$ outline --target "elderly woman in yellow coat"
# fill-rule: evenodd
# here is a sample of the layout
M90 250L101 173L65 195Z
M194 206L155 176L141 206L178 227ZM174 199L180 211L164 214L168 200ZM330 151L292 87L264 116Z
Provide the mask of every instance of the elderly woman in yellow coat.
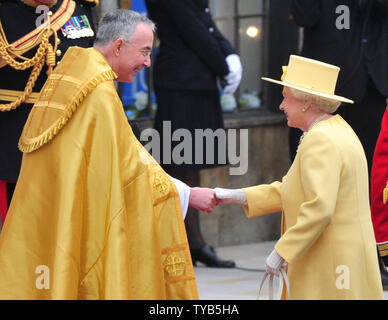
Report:
M240 189L215 189L220 203L242 203L249 218L280 211L282 211L282 235L266 262L267 272L277 275L282 265L286 264L290 287L289 299L383 299L383 294L369 204L367 163L362 145L351 127L338 115L333 115L341 102L353 103L352 101L334 94L339 68L322 62L297 56L291 56L281 81L266 78L262 79L284 85L283 93L284 99L280 106L287 118L288 126L298 128L304 131L293 163L282 181Z

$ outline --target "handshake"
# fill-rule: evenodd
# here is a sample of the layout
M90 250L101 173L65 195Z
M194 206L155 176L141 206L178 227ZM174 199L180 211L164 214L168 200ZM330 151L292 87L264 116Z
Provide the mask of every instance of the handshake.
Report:
M215 206L221 204L227 204L231 203L243 205L248 205L246 195L243 189L235 189L213 188L215 189L207 188L197 188L191 188L190 194L189 205L190 206L198 210L207 212L211 213L214 207ZM266 272L273 275L277 276L279 275L279 271L282 267L285 261L277 252L275 248L271 253L266 260Z
M220 204L229 204L231 203L243 205L247 205L247 201L245 193L242 189L232 189L214 188L216 189L195 187L190 189L189 206L190 206L200 211L211 213L214 207Z

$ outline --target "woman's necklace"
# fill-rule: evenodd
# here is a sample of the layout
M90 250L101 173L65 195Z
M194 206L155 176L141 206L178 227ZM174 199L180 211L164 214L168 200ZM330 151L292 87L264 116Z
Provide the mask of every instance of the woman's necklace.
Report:
M309 127L307 131L304 131L300 138L297 149L297 153L299 148L299 147L303 139L309 130L318 122L324 119L328 114L326 114L326 113L316 118Z

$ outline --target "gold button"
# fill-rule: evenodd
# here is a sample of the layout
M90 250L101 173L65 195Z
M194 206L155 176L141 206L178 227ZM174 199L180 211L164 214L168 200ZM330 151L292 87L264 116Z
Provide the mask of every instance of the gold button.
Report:
M61 42L61 41L58 37L57 39L57 44L58 46Z
M62 53L61 50L58 49L56 52L57 57L58 56L61 56Z

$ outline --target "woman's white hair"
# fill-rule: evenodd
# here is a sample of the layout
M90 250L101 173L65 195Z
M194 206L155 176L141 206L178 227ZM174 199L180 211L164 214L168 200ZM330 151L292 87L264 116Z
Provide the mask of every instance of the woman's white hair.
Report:
M336 100L330 99L323 97L311 94L292 88L289 87L289 91L292 96L298 99L305 101L311 100L312 102L313 107L314 107L320 110L328 113L332 113L336 111L341 104L341 102Z
M130 42L133 34L136 28L139 23L144 23L147 25L155 32L156 28L155 24L149 19L146 16L131 10L120 9L112 11L106 14L101 18L99 22L97 36L96 34L95 44L102 46L105 46L119 38Z

